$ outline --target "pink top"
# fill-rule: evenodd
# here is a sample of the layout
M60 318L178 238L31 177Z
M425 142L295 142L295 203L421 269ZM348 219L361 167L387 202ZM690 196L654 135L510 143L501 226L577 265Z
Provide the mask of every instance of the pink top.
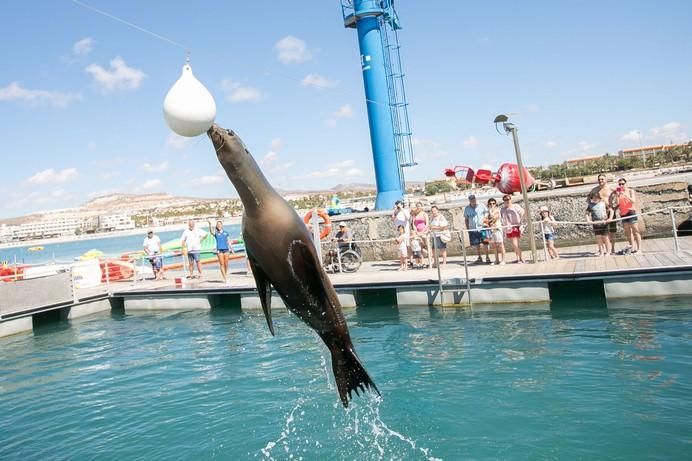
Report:
M426 226L427 217L425 213L421 213L417 215L416 215L413 220L413 224L417 232L422 232L426 229L427 225Z

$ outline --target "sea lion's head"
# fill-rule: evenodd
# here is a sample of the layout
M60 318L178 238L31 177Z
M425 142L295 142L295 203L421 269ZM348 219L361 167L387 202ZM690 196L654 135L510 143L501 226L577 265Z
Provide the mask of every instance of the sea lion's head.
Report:
M225 136L232 133L230 132L232 131L221 128L218 125L214 124L208 129L207 133L213 144L218 155L219 152L225 143Z

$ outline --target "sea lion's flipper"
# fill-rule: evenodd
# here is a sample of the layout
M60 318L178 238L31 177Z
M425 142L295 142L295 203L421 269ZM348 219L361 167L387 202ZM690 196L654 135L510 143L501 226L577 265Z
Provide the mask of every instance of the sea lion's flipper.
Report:
M350 345L346 347L331 347L330 350L333 370L340 398L344 407L348 407L349 401L351 398L351 392L355 391L358 396L358 389L364 392L366 388L373 390L379 395L381 395L375 384L371 379Z
M348 407L352 391L356 391L357 395L359 389L364 392L366 388L373 390L379 395L379 391L356 355L348 335L344 337L333 336L329 337L324 334L319 334L331 352L332 366L340 398L344 407ZM304 290L307 299L317 299L335 303L334 309L339 309L338 300L330 300L325 287L326 281L321 278L324 273L317 265L317 260L314 248L309 247L304 241L296 240L290 246L288 259L295 279L299 281L300 288Z
M260 300L267 322L270 331L272 335L275 335L271 313L271 286L269 280L261 269L254 261L252 257L248 257L248 259L256 284Z

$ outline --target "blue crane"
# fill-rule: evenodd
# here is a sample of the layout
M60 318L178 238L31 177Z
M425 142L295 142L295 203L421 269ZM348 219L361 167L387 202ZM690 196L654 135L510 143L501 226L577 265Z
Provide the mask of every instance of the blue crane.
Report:
M399 20L393 5L394 0L340 0L345 27L357 29L366 100L377 189L376 210L390 209L395 201L403 198L405 191L405 182L403 168L415 165L408 112L397 32L400 28Z

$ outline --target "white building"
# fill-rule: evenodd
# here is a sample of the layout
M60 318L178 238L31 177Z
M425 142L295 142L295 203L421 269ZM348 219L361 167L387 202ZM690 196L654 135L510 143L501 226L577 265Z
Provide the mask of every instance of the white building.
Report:
M70 235L75 235L77 229L81 227L82 220L77 218L57 218L59 219L37 221L24 223L15 227L14 234L14 238L22 240L37 238L43 238Z
M135 228L135 223L129 215L123 214L116 214L112 215L99 216L99 226L98 228L99 232L130 230Z

